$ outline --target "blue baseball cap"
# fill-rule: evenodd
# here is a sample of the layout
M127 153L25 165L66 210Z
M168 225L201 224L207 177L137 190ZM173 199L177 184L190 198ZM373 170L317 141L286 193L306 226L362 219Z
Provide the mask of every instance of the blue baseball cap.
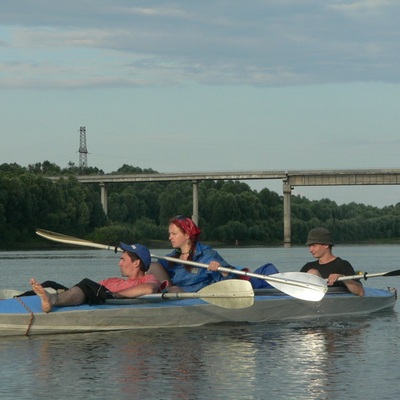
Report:
M126 251L137 255L143 263L146 271L148 270L151 262L151 256L149 250L144 246L140 244L135 244L129 245L121 242L119 246L123 251Z

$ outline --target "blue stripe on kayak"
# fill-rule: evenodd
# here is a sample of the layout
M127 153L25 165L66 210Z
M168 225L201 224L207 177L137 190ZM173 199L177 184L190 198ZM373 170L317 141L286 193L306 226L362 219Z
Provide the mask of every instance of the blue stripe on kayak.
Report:
M152 301L148 302L140 300L132 304L132 299L127 300L127 304L113 304L95 305L91 306L87 304L83 304L78 306L62 307L55 307L52 312L67 312L82 310L132 308L155 308L174 307L206 304L208 303L200 299L169 299L165 300L160 298L160 301ZM30 312L36 313L41 312L41 302L38 296L27 296L19 298L27 308L16 298L0 300L0 314L26 314ZM371 288L365 288L365 297L378 297L383 298L393 296L393 293L386 290ZM284 300L292 297L284 294L272 295L274 294L255 296L255 301L273 299L280 299ZM328 297L342 297L355 296L349 293L333 293L325 295Z
M83 304L78 306L60 307L54 307L51 312L66 312L82 310L106 309L131 308L154 308L196 305L207 304L206 302L200 299L187 299L165 300L160 298L160 301L155 302L155 301L148 302L140 300L136 303L132 304L131 301L126 304L113 304L93 305ZM0 314L26 314L30 312L36 313L41 312L41 302L39 296L27 296L19 298L27 308L16 298L0 300Z

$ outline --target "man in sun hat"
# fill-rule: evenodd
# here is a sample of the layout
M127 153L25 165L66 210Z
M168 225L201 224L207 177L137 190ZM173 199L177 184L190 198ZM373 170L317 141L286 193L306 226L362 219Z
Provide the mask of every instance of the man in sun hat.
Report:
M347 261L333 255L332 252L332 248L334 245L331 234L327 229L320 227L309 231L306 244L309 248L309 250L313 257L317 259L316 261L310 262L304 265L301 271L311 273L320 276L325 279L327 279L328 286L343 287L347 288L352 293L360 296L364 296L364 289L362 284L357 280L336 281L341 276L355 275L355 272L351 264Z
M306 245L310 245L318 243L321 244L326 244L331 246L335 245L334 244L331 237L331 233L326 229L321 227L322 228L315 228L309 231L308 237L307 240Z
M54 294L48 293L42 285L32 278L30 282L33 290L41 299L43 311L50 312L54 306L58 307L78 305L83 303L94 304L103 304L107 298L132 298L148 294L157 293L161 285L155 276L151 274L146 274L149 268L151 261L151 256L149 250L144 246L140 244L135 244L129 245L124 243L120 243L119 247L123 251L119 261L120 273L123 278L113 277L103 280L98 283L86 278L71 288L63 292Z

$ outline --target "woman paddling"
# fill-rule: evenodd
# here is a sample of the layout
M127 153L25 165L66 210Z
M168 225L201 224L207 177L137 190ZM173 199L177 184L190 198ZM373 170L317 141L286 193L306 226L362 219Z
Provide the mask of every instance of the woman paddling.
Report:
M231 267L219 254L218 252L210 247L199 242L199 236L201 232L197 225L189 218L182 215L177 215L169 221L169 239L174 250L167 256L178 259L176 263L163 260L151 263L149 273L156 275L161 282L167 280L171 284L167 291L174 291L195 292L211 284L226 279L234 278L234 275L230 273L222 273L218 272L218 266ZM178 260L191 261L208 264L208 269L189 266L188 265L180 264Z

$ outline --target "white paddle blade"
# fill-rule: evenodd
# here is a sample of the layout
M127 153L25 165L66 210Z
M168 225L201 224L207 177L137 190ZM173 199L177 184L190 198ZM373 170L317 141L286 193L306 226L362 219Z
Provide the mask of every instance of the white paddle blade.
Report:
M265 280L274 287L287 294L296 298L308 301L320 301L328 290L327 283L323 278L312 274L301 272L287 272L281 273L273 274L266 279Z
M254 304L254 292L252 286L249 281L234 279L228 279L230 280L221 281L211 285L207 286L194 294L208 302L223 308L240 309L250 307Z
M112 250L116 249L113 246L105 245L88 241L87 240L73 237L50 231L41 229L37 229L36 234L40 236L49 240L61 243L72 245L88 247L96 248L99 249ZM118 247L116 251L121 251Z

